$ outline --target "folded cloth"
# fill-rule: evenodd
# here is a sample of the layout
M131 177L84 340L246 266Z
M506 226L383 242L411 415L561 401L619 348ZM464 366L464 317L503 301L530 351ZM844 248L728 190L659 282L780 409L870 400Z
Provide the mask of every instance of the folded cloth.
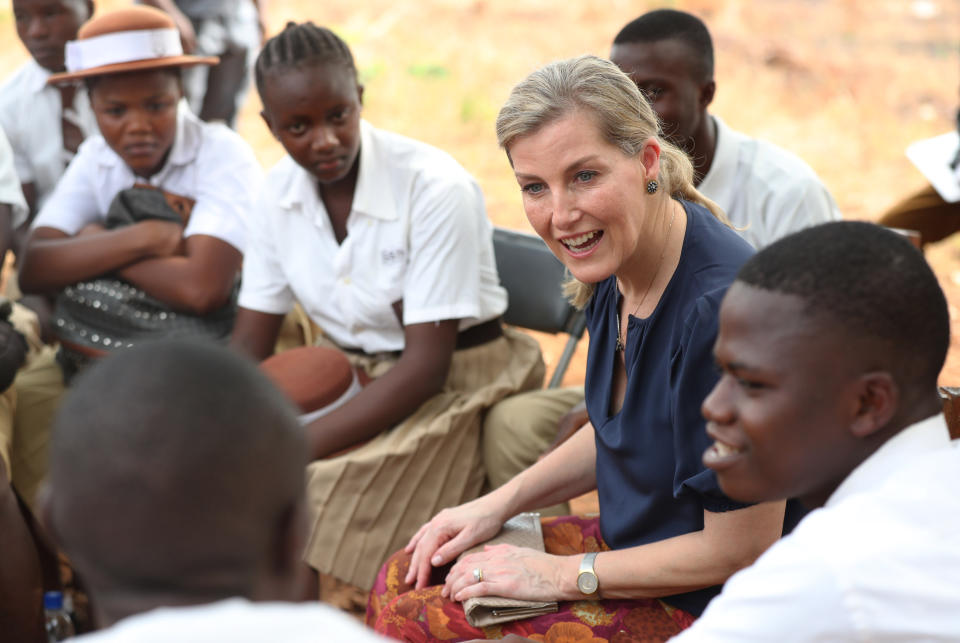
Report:
M558 611L557 601L547 602L512 599L495 596L471 597L462 603L467 620L471 626L481 628ZM481 550L488 545L507 544L544 551L544 542L539 513L521 513L507 521L497 535L489 541L463 552L460 557Z

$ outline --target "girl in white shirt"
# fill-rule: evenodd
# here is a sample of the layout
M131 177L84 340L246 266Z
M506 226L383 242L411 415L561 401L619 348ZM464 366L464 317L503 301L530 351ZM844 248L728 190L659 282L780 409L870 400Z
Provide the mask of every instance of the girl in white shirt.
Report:
M516 391L539 386L544 368L534 340L500 326L507 301L496 274L490 226L478 184L453 158L434 147L374 128L360 118L363 94L350 50L334 33L311 23L292 24L265 45L254 68L265 121L289 154L270 173L251 221L233 344L259 360L271 356L284 317L298 300L327 343L342 349L373 380L349 402L306 426L314 459L363 445L339 457L316 461L308 468L309 496L315 527L306 556L312 566L368 589L382 560L416 530L419 516L479 493L483 482L479 443L481 414L495 401Z
M229 303L246 243L244 221L259 183L261 172L250 147L226 127L203 124L182 104L181 67L214 63L217 59L183 55L176 29L167 14L148 7L134 6L98 16L81 27L78 40L68 44L68 72L51 76L51 83L85 80L101 135L87 139L36 219L21 268L20 283L25 292L52 294L81 281L112 275L144 291L174 312L205 316ZM120 192L144 185L172 194L192 209L186 224L150 219L111 229L104 228L109 209ZM102 348L115 348L115 339ZM100 343L111 338L98 335Z

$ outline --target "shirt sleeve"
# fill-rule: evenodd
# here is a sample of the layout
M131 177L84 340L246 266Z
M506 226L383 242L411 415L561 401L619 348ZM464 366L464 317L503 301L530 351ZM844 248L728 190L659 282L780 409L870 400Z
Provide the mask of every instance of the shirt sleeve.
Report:
M424 193L414 200L409 235L409 257L404 284L403 301L404 325L452 319L475 317L480 314L479 226L475 224L477 217L486 217L483 199L478 187L467 177L436 182L422 189Z
M690 493L696 493L706 511L718 512L742 508L750 505L733 501L722 492L714 472L703 465L701 456L711 442L705 431L705 421L701 412L702 403L719 378L713 357L713 348L717 335L719 306L726 288L707 293L698 299L694 308L686 321L680 344L671 360L671 384L673 407L675 468L674 495L678 497Z
M238 301L239 306L247 309L270 314L285 314L293 308L294 296L286 276L282 269L274 236L270 228L270 218L277 215L274 211L277 206L271 189L265 184L256 201L256 205L247 220L247 245L243 263L241 285Z
M22 224L27 219L28 208L22 192L19 179L14 167L13 151L1 128L0 130L0 204L8 204L11 208L11 224L15 228Z
M204 144L198 162L197 198L188 224L184 232L184 237L200 234L218 238L230 244L242 253L246 246L246 224L257 196L262 179L262 171L249 145L232 132L216 127L204 131L204 137L211 137Z
M97 157L99 149L107 147L101 138L97 137L84 142L58 182L54 190L33 222L32 228L51 227L73 236L88 224L102 221L106 213L99 209L96 188L96 180L98 169Z
M855 630L841 584L825 558L809 548L800 545L788 537L775 544L751 566L737 573L727 581L721 594L714 598L700 618L687 630L671 640L680 643L729 643L850 640Z
M841 220L842 216L832 196L812 170L792 177L791 181L771 192L764 204L764 218L768 231L766 238L769 243L805 228L827 222Z
M13 102L5 102L0 105L0 126L5 132L8 142L12 149L14 168L20 184L32 183L35 179L32 163L22 148L22 140L18 135L20 131ZM16 91L6 83L0 91Z

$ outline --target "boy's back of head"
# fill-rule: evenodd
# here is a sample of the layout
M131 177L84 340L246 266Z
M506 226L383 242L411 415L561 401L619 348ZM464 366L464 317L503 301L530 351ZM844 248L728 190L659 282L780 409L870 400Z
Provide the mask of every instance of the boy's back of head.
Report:
M188 342L167 341L148 344L114 354L83 374L64 401L54 427L50 453L50 474L44 514L46 522L88 585L107 622L126 615L111 611L109 600L141 601L143 610L157 604L200 603L233 596L282 599L284 581L292 579L302 543L302 500L306 445L292 408L252 364L220 347Z

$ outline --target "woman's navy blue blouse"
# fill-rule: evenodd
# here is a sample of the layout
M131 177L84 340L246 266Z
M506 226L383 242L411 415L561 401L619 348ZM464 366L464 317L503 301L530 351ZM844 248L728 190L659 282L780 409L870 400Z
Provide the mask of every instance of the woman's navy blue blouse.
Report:
M744 507L723 495L714 473L702 465L701 456L712 441L706 435L700 406L718 378L712 352L718 328L718 312L722 297L741 266L754 252L750 245L701 206L681 200L688 217L680 261L654 312L645 320L629 316L625 353L627 384L621 411L614 415L609 414L620 294L613 276L598 285L586 309L590 337L585 390L588 414L596 432L596 469L602 537L611 548L620 549L645 544L703 529L703 511L719 512ZM666 602L699 616L719 587L665 597Z

